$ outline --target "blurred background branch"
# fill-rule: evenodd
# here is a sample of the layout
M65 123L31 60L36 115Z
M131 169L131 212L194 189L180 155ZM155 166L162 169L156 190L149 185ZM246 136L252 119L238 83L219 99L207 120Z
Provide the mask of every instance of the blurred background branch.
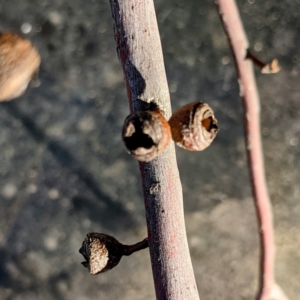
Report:
M275 245L271 202L269 198L265 175L260 124L260 103L253 70L253 63L249 54L249 44L239 14L238 9L234 0L218 0L217 3L222 23L224 27L233 55L237 72L240 91L244 106L244 114L245 136L252 190L256 211L258 223L258 230L260 237L260 249L261 247L259 290L257 299L264 300L269 300L271 296L272 290L276 286L274 275L274 267ZM272 299L282 299L281 297L277 298L272 297Z

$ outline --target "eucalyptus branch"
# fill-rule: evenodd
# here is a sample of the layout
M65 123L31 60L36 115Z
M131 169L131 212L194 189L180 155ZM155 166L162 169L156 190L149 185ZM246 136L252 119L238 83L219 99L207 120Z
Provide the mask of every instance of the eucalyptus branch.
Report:
M199 299L188 247L185 228L183 208L182 190L178 170L173 142L170 142L167 148L156 158L149 162L139 162L141 172L148 231L148 238L156 296L160 300L166 299L179 300L195 300ZM131 112L151 110L154 105L168 121L171 115L170 99L164 66L161 45L153 1L139 0L110 0L111 9L115 24L115 36L118 54L124 73Z

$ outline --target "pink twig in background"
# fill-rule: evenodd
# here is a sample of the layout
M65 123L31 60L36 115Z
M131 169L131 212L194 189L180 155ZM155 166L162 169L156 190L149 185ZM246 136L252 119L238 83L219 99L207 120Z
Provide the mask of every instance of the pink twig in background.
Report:
M219 13L231 47L238 75L238 79L240 87L240 93L243 99L244 106L246 143L249 167L253 194L258 220L261 249L260 268L260 285L257 299L262 300L269 300L271 295L279 299L283 299L283 295L275 295L274 291L280 289L275 283L274 274L274 262L275 250L273 226L272 215L272 210L267 188L265 176L262 147L260 132L260 113L259 96L257 90L253 69L253 64L251 59L247 58L247 53L249 46L248 42L239 14L238 9L234 0L217 0L216 2L219 8Z

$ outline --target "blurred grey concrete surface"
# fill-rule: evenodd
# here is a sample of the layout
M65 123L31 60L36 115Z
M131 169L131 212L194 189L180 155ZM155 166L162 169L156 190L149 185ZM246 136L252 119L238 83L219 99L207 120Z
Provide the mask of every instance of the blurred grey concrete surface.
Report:
M0 29L20 33L30 39L40 51L42 58L40 75L41 85L37 88L31 88L20 98L0 106L0 299L26 300L43 299L102 299L155 299L148 249L122 259L118 267L109 272L95 276L90 275L79 263L84 259L78 252L86 233L93 231L111 234L124 243L134 243L146 235L145 216L138 165L126 152L121 139L122 124L129 111L122 71L118 60L113 36L112 19L108 1L57 0L0 1ZM243 132L242 107L232 57L213 1L155 1L173 109L193 101L205 101L214 109L221 128L213 144L203 152L192 153L176 148L184 194L187 232L196 277L201 300L225 299L229 300L254 299L257 287L259 253L256 221L249 182ZM291 300L300 299L300 167L300 88L299 80L300 64L300 19L299 0L268 1L238 0L239 8L252 47L259 57L267 61L275 57L279 59L282 69L277 75L263 75L256 71L261 100L262 133L268 184L273 205L276 234L276 278Z

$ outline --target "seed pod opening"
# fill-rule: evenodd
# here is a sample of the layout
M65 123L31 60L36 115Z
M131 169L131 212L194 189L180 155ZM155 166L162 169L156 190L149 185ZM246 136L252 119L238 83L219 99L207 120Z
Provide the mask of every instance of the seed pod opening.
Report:
M171 129L173 139L177 144L185 149L192 151L199 151L203 150L209 146L215 137L218 131L217 121L211 108L205 103L198 102L194 102L186 105L177 110L170 118L169 122Z
M20 96L24 93L29 83L33 77L35 77L38 72L39 66L41 61L39 53L29 40L23 38L15 34L9 33L0 33L0 101L7 101Z
M166 148L171 138L171 132L170 127L168 123L164 117L157 111L146 111L142 112L137 112L133 113L127 117L124 123L122 135L123 141L126 147L129 151L137 160L145 162L151 161L153 159Z
M90 273L94 275L104 272L113 268L118 264L123 255L124 250L124 246L120 243L113 237L102 233L89 233L82 244L82 246L78 251L84 256L85 260L82 264L84 267L88 268Z

